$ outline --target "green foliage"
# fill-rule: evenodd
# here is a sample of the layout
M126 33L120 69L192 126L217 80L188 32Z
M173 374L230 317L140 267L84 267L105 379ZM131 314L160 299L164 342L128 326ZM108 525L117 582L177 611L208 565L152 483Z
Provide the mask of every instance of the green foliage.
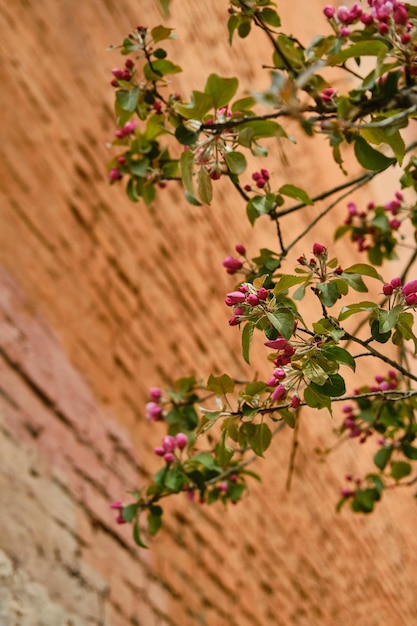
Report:
M208 504L234 502L245 496L247 478L260 478L246 467L253 457L263 457L285 425L293 429L297 449L298 423L306 411L312 420L315 411L326 409L338 423L335 449L345 441L376 444L362 447L373 461L375 472L350 481L337 505L337 511L348 501L352 512L370 514L386 489L415 483L417 380L409 365L417 352L417 338L413 329L417 295L417 282L409 279L417 253L415 243L404 238L417 229L417 162L415 142L406 146L404 129L416 118L417 10L406 4L407 18L372 18L367 25L354 16L345 23L335 15L328 19L328 31L305 45L284 30L275 3L268 0L230 0L226 34L231 45L235 37L246 38L257 28L271 45L270 57L259 62L270 72L270 82L263 92L251 92L234 77L223 77L213 71L202 85L183 97L175 91L176 75L182 70L170 57L163 43L175 37L173 29L160 25L152 29L137 27L118 47L124 60L123 69L113 70L117 129L113 143L117 153L107 166L110 183L123 182L129 199L153 205L166 184L180 183L187 201L197 207L217 201L216 181L223 177L240 194L251 226L258 228L257 220L270 221L278 237L275 249L263 248L251 259L242 245L235 246L240 259L229 257L222 262L230 274L239 274L240 281L225 299L232 313L229 324L241 326L242 359L249 365L252 343L264 344L269 371L264 380L238 381L228 374L210 375L206 385L192 377L183 378L147 405L147 418L165 423L168 434L156 451L163 465L147 488L133 496L133 503L121 507L121 520L132 524L135 543L144 548L142 525L151 538L162 528L163 498L185 492L189 497ZM308 142L325 135L333 158L347 178L346 183L313 196L311 190L282 179L282 167L277 177L278 154L287 159L286 142L295 142L289 129L296 123ZM364 210L356 204L355 191L377 177L381 182L387 169L397 176L402 190L380 205L370 199ZM356 261L343 268L325 244L305 244L308 235L329 240L326 217L331 210L338 211L349 196L348 211L334 233L335 245L349 247ZM377 361L383 370L372 384L362 380L354 393L347 392L344 378L347 367L355 375L363 357ZM412 249L400 276L387 284L378 269L396 258L404 259L404 244ZM271 152L272 168L247 173L252 156L267 158ZM300 255L295 267L288 267L289 252L296 247ZM345 168L344 157L348 152L354 160L351 174ZM285 216L304 211L303 217L293 219L289 228ZM334 86L323 78L338 71ZM161 9L167 15L171 2L161 0ZM383 291L375 297L375 286Z

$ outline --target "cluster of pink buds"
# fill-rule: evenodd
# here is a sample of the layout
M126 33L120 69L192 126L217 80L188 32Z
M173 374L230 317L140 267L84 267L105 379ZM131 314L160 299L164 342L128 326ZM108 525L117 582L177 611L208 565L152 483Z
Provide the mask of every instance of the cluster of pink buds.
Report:
M243 266L243 262L240 260L232 256L227 256L222 262L223 267L225 267L227 273L232 275L239 271ZM241 244L236 244L235 249L238 254L242 256L246 256L246 248Z
M124 126L116 131L115 136L120 139L123 138L127 137L132 134L133 134L136 128L138 127L139 123L137 120L134 120L126 122Z
M297 262L301 265L307 267L311 270L314 270L319 267L324 270L326 265L327 257L328 256L327 247L320 243L315 242L312 251L315 258L311 258L308 260L304 254L302 256L298 257ZM337 274L342 273L342 269L338 268Z
M273 362L276 367L282 367L289 364L291 361L291 357L295 354L295 349L284 337L279 337L279 338L265 342L264 345L268 347L277 351L277 354Z
M373 221L375 216L374 211L377 208L373 202L368 203L365 211L359 211L357 205L353 202L349 202L347 206L348 210L348 214L344 222L344 224L352 227L351 238L357 245L360 252L369 250L371 247L371 241L377 242L381 234L378 228L374 225ZM388 225L392 231L398 230L403 222L398 217L399 212L404 209L403 204L403 196L401 192L397 192L394 199L388 202L383 205L386 213L390 214L388 218Z
M394 390L398 388L399 380L398 382L397 373L393 370L389 370L386 376L378 375L375 376L375 382L378 384L370 386L370 392L376 392Z
M267 169L262 168L259 172L254 172L252 175L252 179L255 183L257 188L262 189L266 188L267 191L269 191L269 184L270 174ZM245 185L245 191L253 191L252 185Z
M356 489L352 488L342 488L340 491L341 496L345 498L348 498L354 496ZM353 474L348 474L345 476L345 480L356 485L356 488L360 486L362 482L362 478L355 478L351 475Z
M175 449L182 450L186 447L188 442L188 438L186 434L182 433L178 433L178 434L174 436L168 435L162 438L162 445L154 448L155 455L162 456L166 463L170 463L175 461L175 453L174 455Z
M417 305L417 280L415 279L406 283L402 287L402 282L399 277L395 277L389 283L385 283L382 288L384 295L389 297L393 295L402 297L406 305L413 307Z
M346 416L343 422L343 429L349 431L349 438L355 438L360 437L359 442L364 443L367 439L374 432L367 427L362 427L358 422L358 417L354 413L354 409L349 405L345 405L342 410Z
M123 178L123 174L122 173L118 167L112 167L109 171L109 181L112 183L122 179Z
M162 395L162 391L158 388L154 387L150 389L150 401L146 405L146 418L152 421L161 421L163 418L163 411L160 403Z
M115 501L110 504L110 508L118 511L117 517L115 519L116 523L119 524L125 524L126 522L122 514L123 504L119 501Z
M226 294L225 304L230 307L234 307L234 315L229 321L229 325L234 326L239 324L246 315L250 308L255 307L267 300L270 291L263 287L257 289L248 283L244 284L239 286L237 290Z
M128 58L125 62L125 66L124 69L114 68L111 72L114 77L111 82L112 87L119 87L119 81L130 81L132 78L132 71L134 67L134 63L132 59Z
M417 280L412 280L405 284L402 288L402 294L405 299L405 303L410 306L414 306L417 305Z
M390 23L397 27L402 27L401 39L401 43L406 44L411 40L409 33L409 16L407 10L406 4L397 0L367 0L371 10L369 14L361 8L358 3L353 4L350 8L341 4L337 9L330 5L326 5L323 10L324 15L336 26L341 37L348 37L350 33L349 25L360 22L366 26L376 23L379 34L386 35L390 30Z

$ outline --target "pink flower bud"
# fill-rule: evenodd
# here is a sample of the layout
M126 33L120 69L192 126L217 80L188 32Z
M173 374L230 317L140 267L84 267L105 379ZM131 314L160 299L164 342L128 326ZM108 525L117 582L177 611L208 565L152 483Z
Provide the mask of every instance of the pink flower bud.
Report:
M346 22L348 20L349 16L349 11L347 7L342 5L337 9L336 14L337 18L342 22Z
M300 406L301 402L299 396L296 394L294 394L291 399L291 404L292 408L297 408Z
M273 372L273 376L278 380L283 380L285 377L286 379L286 371L281 368L275 368Z
M134 61L132 59L128 58L125 62L125 67L130 70L133 69L134 65Z
M271 387L275 387L279 384L279 380L273 376L266 381L267 386Z
M405 299L407 305L412 306L416 305L417 303L417 293L411 293L407 295Z
M170 452L166 452L168 453L165 453L164 457L163 457L166 463L170 463L174 461L175 460L175 456Z
M269 171L265 169L261 169L260 173L261 173L262 178L266 181L270 179L270 175Z
M151 387L149 391L149 393L151 401L157 403L160 399L162 395L162 392L160 388L156 387Z
M313 254L317 257L327 255L327 247L319 243L314 243L313 248Z
M167 451L162 447L159 446L154 448L154 453L159 456L163 457Z
M119 501L115 501L111 503L110 506L111 509L120 510L123 508L123 504Z
M114 182L122 179L122 175L120 171L117 167L114 167L110 169L109 174L109 178L110 182Z
M234 315L237 316L241 316L245 315L245 311L243 307L237 306L234 309Z
M333 17L335 12L335 11L334 7L330 5L326 5L323 10L324 15L329 19Z
M339 29L339 35L342 37L349 37L351 32L350 29L344 26Z
M226 269L229 274L233 274L235 273L242 268L243 264L241 261L231 256L227 256L222 262L222 264Z
M219 489L222 493L226 493L228 490L228 483L225 481L224 481L219 484Z
M233 291L235 292L230 292L226 295L225 302L227 306L231 306L245 302L246 297L245 294L239 291Z
M366 26L369 25L373 23L373 19L372 15L363 13L362 14L360 17L360 21Z
M229 327L230 326L236 326L240 324L241 322L240 318L238 317L233 317L228 320Z
M379 389L382 391L388 391L390 388L390 384L386 381L381 381L379 385Z
M415 293L417 292L417 280L413 280L405 284L402 289L402 293L407 296L408 294Z
M394 277L390 282L394 289L400 288L402 284L401 278L397 277Z
M236 244L235 249L237 253L243 256L246 254L246 248L241 244Z
M385 296L391 296L394 290L393 286L390 284L384 284L382 290Z
M354 491L351 490L346 488L342 488L340 491L341 496L346 498L350 497L354 495Z
M278 350L283 350L288 344L287 340L284 338L278 338L278 339L265 342L264 345L270 348Z
M176 435L175 436L175 441L176 445L180 450L184 449L187 445L188 441L188 438L186 434L180 432Z
M163 449L164 447L165 452L171 452L175 449L176 445L175 437L168 435L164 437L163 438L162 443Z
M123 513L119 513L115 520L118 525L119 523L119 525L127 523L122 514Z
M271 398L273 402L278 401L282 399L286 396L287 391L285 387L284 386L280 384L274 390L272 394Z
M259 304L259 299L257 295L255 294L249 294L246 299L246 302L252 306L255 306Z
M158 421L162 420L163 416L162 409L156 402L148 402L145 407L146 411L146 418L152 421Z
M118 68L115 68L111 70L112 75L117 79L121 80L123 77L124 71Z
M268 296L268 292L269 293L267 289L263 287L262 287L258 290L257 295L260 300L266 300Z

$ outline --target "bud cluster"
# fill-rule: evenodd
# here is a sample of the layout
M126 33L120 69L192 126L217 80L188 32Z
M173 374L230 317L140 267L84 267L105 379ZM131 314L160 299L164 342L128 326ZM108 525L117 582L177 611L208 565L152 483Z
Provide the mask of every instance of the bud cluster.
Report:
M177 449L181 451L186 447L188 442L188 438L186 434L182 433L179 433L174 436L168 435L162 438L162 445L153 449L156 455L163 457L166 463L170 463L175 461L175 450Z
M354 3L350 8L341 4L336 10L331 4L324 7L323 12L341 37L349 37L351 33L350 25L354 24L361 23L365 26L375 26L379 34L383 36L391 32L398 35L402 44L405 45L409 43L411 39L409 32L411 28L406 4L397 0L368 0L368 4L370 8L370 12L366 12L358 3Z

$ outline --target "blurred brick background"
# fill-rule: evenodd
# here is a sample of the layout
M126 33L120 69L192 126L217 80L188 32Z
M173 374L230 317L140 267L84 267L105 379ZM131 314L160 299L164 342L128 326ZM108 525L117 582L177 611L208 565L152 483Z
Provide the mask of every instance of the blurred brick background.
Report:
M254 255L259 247L273 247L276 242L267 222L248 226L238 196L219 183L213 207L196 208L184 203L180 189L166 188L152 208L128 202L121 187L107 185L105 164L112 154L105 145L114 134L110 69L119 64L118 52L105 52L109 43L117 43L137 24L154 26L162 21L156 0L0 0L0 79L0 431L0 626L273 626L280 625L412 626L416 621L417 540L414 532L415 504L406 492L389 495L371 518L335 515L334 506L345 472L363 473L367 461L357 459L357 443L323 465L315 459L311 449L328 444L334 424L326 414L306 415L301 426L301 445L291 493L284 491L292 434L283 432L257 467L264 478L238 506L226 511L220 505L207 509L181 498L167 506L164 529L148 552L135 549L128 528L115 526L109 501L124 498L126 490L142 485L158 466L152 450L162 436L162 428L143 419L149 386L167 384L181 375L228 372L237 377L250 375L240 360L238 330L228 328L223 296L233 285L220 262L241 241ZM270 62L269 51L259 36L228 48L224 23L226 0L173 0L173 18L164 22L175 26L180 40L169 45L174 59L186 70L175 79L175 89L184 94L204 86L206 75L215 69L223 77L238 73L243 85L266 87L268 83L260 64ZM341 176L330 164L325 146L303 141L302 148L282 146L296 163L290 170L277 159L274 174L302 185L313 195ZM309 40L323 27L322 2L297 0L283 4L284 26ZM261 346L254 348L254 369L265 373ZM321 242L331 244L332 230L328 222L318 230ZM306 225L319 209L314 207L302 215ZM299 224L299 216L287 231L289 239ZM340 247L340 256L348 260L350 250Z

